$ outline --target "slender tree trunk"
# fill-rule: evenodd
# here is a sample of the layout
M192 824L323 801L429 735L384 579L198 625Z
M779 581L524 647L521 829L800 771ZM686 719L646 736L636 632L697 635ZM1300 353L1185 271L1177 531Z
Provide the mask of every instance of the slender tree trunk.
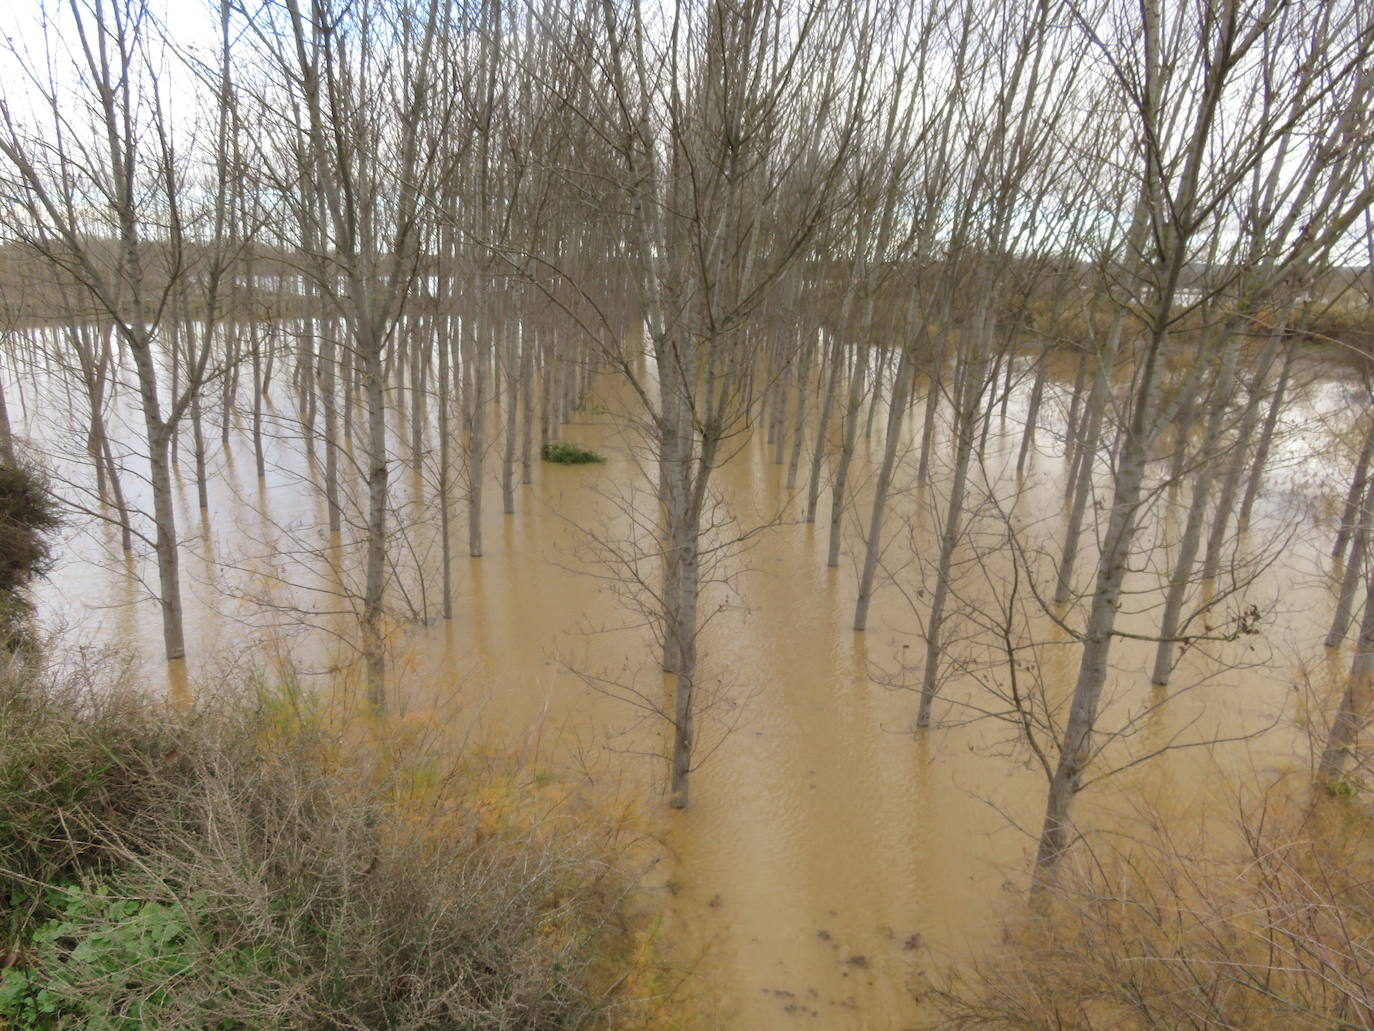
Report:
M436 394L439 444L437 487L440 527L442 572L443 612L445 619L453 619L453 593L450 486L451 452L449 413L453 395L450 382L450 348L451 320L442 301L436 323L438 330L438 381ZM446 289L442 284L444 277L441 272L440 296L446 296Z
M828 430L843 359L843 354L840 335L835 333L830 351L830 365L817 428L814 449L812 454L806 513L806 523L814 523L818 504L822 461L828 444Z
M331 535L342 533L342 511L339 480L339 440L337 390L336 355L338 348L334 326L321 320L320 361L321 382L320 387L325 424L325 488L328 528Z
M1284 360L1255 453L1245 494L1239 511L1238 526L1242 532L1248 528L1253 507L1261 488L1278 420L1281 412L1296 350L1291 344L1286 349Z
M919 484L929 483L930 458L932 453L936 431L936 418L938 413L943 356L939 356L931 364L929 380L925 394L925 404L921 440L921 447L916 477Z
M781 465L784 460L787 439L786 426L787 403L793 372L794 363L790 354L784 354L778 379L775 385L776 396L773 408L773 417L770 423L769 436L774 446L772 462L776 465ZM785 339L779 343L780 350L786 347Z
M1286 313L1270 334L1255 371L1245 408L1240 419L1230 460L1218 497L1215 515L1209 533L1202 571L1202 580L1213 581L1218 574L1222 550L1230 522L1230 517L1245 469L1263 395L1263 385L1272 367L1280 341L1285 331L1287 318Z
M4 387L3 374L0 372L0 459L12 465L15 461L14 441Z
M861 332L860 339L864 342L855 344L854 368L850 379L841 446L831 487L831 506L827 566L838 567L842 536L843 513L845 508L848 475L857 444L858 420L862 410L869 354L866 347L869 333ZM871 312L864 319L864 327L871 327ZM871 309L872 299L865 306Z
M386 656L384 631L382 626L386 560L388 467L386 449L386 421L385 376L382 349L379 341L367 338L359 340L367 396L368 436L367 457L368 515L366 564L362 627L369 703L380 711L386 707ZM374 332L370 326L364 331L370 335Z
M865 552L865 558L859 581L854 623L855 631L865 631L881 547L884 513L901 439L902 424L907 408L906 400L911 380L910 346L902 348L895 375L889 408L883 456L876 485Z
M1340 559L1349 541L1361 499L1365 492L1371 459L1374 458L1374 419L1370 419L1343 509L1340 527L1331 554L1334 559Z
M1151 683L1161 686L1167 685L1172 668L1175 645L1185 597L1193 581L1193 572L1218 461L1226 412L1231 396L1236 360L1237 344L1233 336L1227 344L1212 396L1205 434L1199 450L1202 465L1194 481L1193 494L1174 569L1167 591ZM1222 512L1216 518L1223 518Z
M788 490L795 489L800 456L803 444L806 412L806 401L809 391L812 358L818 349L818 345L813 337L809 342L803 341L801 346L800 365L796 379L796 396L791 453L788 465L785 485Z
M1122 316L1118 315L1113 323L1108 340L1099 359L1093 385L1085 404L1087 411L1084 417L1083 440L1079 446L1072 496L1058 571L1054 600L1058 605L1068 601L1073 592L1073 576L1084 518L1092 489L1092 479L1110 389L1109 371L1115 358L1122 330ZM1081 360L1085 363L1089 360L1086 353Z
M252 434L256 475L260 482L265 479L265 453L263 441L263 400L266 389L266 381L263 368L262 343L257 333L253 331L251 341L251 361L253 380L252 403Z
M222 330L224 345L224 368L220 404L220 441L222 446L227 448L229 444L232 413L237 406L239 381L239 347L237 329L227 321ZM230 305L230 318L237 312L231 298Z
M1318 780L1331 786L1338 780L1349 756L1353 752L1360 732L1364 725L1369 704L1371 680L1374 676L1374 575L1370 575L1366 582L1367 586L1363 619L1350 674L1319 763Z
M1116 485L1108 527L1099 562L1096 587L1084 636L1080 666L1058 762L1051 780L1032 884L1032 896L1042 895L1052 883L1059 863L1069 845L1072 805L1081 784L1081 777L1093 755L1093 730L1107 674L1112 637L1136 523L1148 457L1148 441L1141 432L1128 432L1117 465Z
M1333 620L1325 641L1325 647L1333 648L1339 645L1348 631L1352 619L1354 599L1358 583L1365 574L1371 528L1371 509L1374 505L1374 483L1367 486L1362 499L1358 503L1350 554L1343 573Z
M1089 352L1080 348L1078 361L1066 425L1065 438L1065 460L1072 466L1074 459L1076 442L1080 431L1079 422L1083 399L1086 376L1090 358ZM1071 476L1066 484L1066 497L1071 490L1074 478Z
M485 456L485 424L486 346L483 337L490 332L490 327L484 321L468 330L465 324L464 339L471 347L467 364L472 368L468 402L468 462L469 468L468 523L469 555L476 558L482 556L482 502Z
M517 406L519 394L518 366L515 352L517 346L516 327L507 322L502 331L502 367L504 372L506 397L502 461L502 497L504 514L513 514L515 510L515 461L517 445Z
M107 469L108 480L121 532L121 547L127 557L132 551L133 545L132 524L121 481L107 434L101 433L100 443L103 459Z
M523 320L519 325L520 339L520 367L519 382L520 386L521 424L520 458L521 466L521 485L532 484L532 459L534 371L534 356L536 349L536 338L532 326Z
M206 443L203 428L202 411L200 391L198 389L191 401L191 418L193 433L194 459L199 511L204 512L208 511L208 487L206 461Z
M878 354L873 377L872 388L865 420L864 439L871 439L875 415L883 394L882 387L889 368L891 356L891 349L878 344Z
M1045 352L1037 363L1036 375L1028 404L1027 417L1024 429L1016 466L1016 473L1019 477L1023 473L1029 452L1034 443L1039 411L1042 402L1049 357Z
M949 594L953 557L959 542L968 476L978 430L986 372L986 342L982 338L986 314L980 312L973 330L971 353L962 359L963 367L955 371L956 430L956 454L937 564L936 581L926 625L926 654L916 726L922 728L929 726L933 702L938 692L944 616Z
M670 807L685 808L689 805L689 777L691 770L695 731L696 624L699 582L700 542L700 518L695 518L687 517L680 527L680 556L677 575L679 600L672 618L676 625L672 635L678 640L675 668L673 736L674 744L671 765Z
M554 388L555 369L559 359L557 349L550 347L550 338L553 334L546 332L540 334L541 340L541 380L540 403L540 443L541 449L553 440L551 412L553 407L552 393Z

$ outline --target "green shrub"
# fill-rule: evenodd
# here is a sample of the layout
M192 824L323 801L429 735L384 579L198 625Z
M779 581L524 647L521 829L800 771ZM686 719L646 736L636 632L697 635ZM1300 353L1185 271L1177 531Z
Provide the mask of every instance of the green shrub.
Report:
M541 450L541 455L544 461L566 465L600 463L605 461L604 457L596 452L571 443L555 441L544 444Z
M24 621L30 610L21 592L33 578L47 571L51 563L51 533L60 525L56 505L42 474L31 464L0 459L0 634L8 641L22 641Z
M192 897L187 905L173 899L162 901L146 897L159 892L156 886L131 882L114 889L100 884L91 890L69 887L52 891L49 905L55 915L34 929L23 965L0 971L0 1018L19 1031L39 1031L74 1026L101 1031L138 1031L152 1027L191 1026L228 1031L246 1030L248 1025L214 1018L218 996L257 972L260 957L247 948L206 950L196 928L198 912L208 907L204 892Z

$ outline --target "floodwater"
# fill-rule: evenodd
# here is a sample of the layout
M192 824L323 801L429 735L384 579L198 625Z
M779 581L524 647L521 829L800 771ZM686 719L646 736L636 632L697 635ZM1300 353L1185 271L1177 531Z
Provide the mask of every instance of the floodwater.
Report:
M825 568L828 487L815 526L800 522L803 490L787 491L761 431L746 437L716 480L730 522L715 539L748 538L726 554L703 604L701 758L688 811L666 809L665 724L654 712L671 698L624 571L653 569L633 528L655 509L626 415L627 393L606 376L562 437L603 451L604 466L538 466L510 516L500 514L499 449L488 455L484 557L468 559L462 506L455 507L456 607L452 621L437 618L437 585L408 575L404 597L427 620L396 634L392 699L398 710L441 710L460 735L512 745L570 775L617 782L641 799L658 857L644 884L667 913L662 933L697 974L695 993L711 1027L731 1028L887 1029L913 1025L939 972L997 940L1001 919L1022 905L1046 782L989 689L1007 685L972 616L994 614L1010 590L1010 567L986 498L961 551L950 641L951 669L930 731L912 733L943 481L917 489L913 473L923 402L913 405L868 632L849 629L884 415L858 450L840 568ZM1348 657L1326 658L1320 645L1332 607L1329 500L1350 466L1335 446L1351 417L1338 379L1310 376L1296 393L1256 526L1241 553L1262 552L1271 562L1243 596L1265 612L1261 634L1186 656L1167 692L1148 687L1151 646L1123 640L1102 727L1121 731L1102 762L1119 765L1160 748L1164 754L1087 790L1079 802L1083 827L1114 825L1164 798L1181 813L1210 794L1224 800L1230 779L1306 765L1305 705L1330 691ZM308 685L336 659L351 618L345 572L329 572L323 508L289 403L277 398L266 481L257 482L247 431L236 419L227 450L212 433L209 512L197 512L188 432L182 442L179 501L190 661L169 671L160 661L160 617L139 577L152 581L146 559L124 562L113 527L73 516L58 566L35 594L42 620L73 641L123 649L157 686L188 696L234 667L291 666ZM1056 369L1034 459L1013 512L1024 541L1051 552L1062 533L1064 395L1072 374ZM1169 541L1186 514L1187 492L1161 493L1147 518L1162 549L1152 552L1124 611L1122 627L1149 634L1158 598L1150 570L1167 567ZM1024 680L1054 700L1070 693L1077 664L1064 638L1022 589L1027 634L1041 642ZM6 373L15 429L54 450L73 450L80 432L53 414L63 406L15 400L40 385L37 372ZM1010 502L1027 384L993 425L977 491ZM396 465L398 516L415 523L407 548L431 571L439 566L423 481ZM936 459L949 457L949 432L941 427ZM1094 565L1089 554L1078 565L1085 583Z

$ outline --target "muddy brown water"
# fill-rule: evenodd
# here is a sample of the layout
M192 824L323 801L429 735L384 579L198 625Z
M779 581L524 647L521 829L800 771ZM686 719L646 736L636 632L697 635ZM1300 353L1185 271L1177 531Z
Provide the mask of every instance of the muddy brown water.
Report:
M603 377L589 407L561 435L604 452L604 466L538 466L512 517L501 515L497 482L487 484L484 557L467 559L461 506L455 512L456 608L452 621L437 619L437 585L408 580L407 593L431 620L397 634L393 698L398 710L441 709L460 735L507 743L572 775L618 780L642 800L659 856L643 883L666 913L662 933L698 975L696 1001L714 1027L898 1028L919 1020L929 980L996 940L1001 919L1021 905L1043 802L1044 778L1005 721L977 717L994 708L978 682L999 676L962 621L951 648L967 660L944 684L936 729L913 735L925 594L933 563L941 488L912 485L921 402L913 407L877 594L866 634L850 631L868 499L882 440L861 441L840 568L825 568L827 500L814 527L799 521L801 491L789 492L759 432L718 473L722 501L749 542L725 562L704 609L702 754L687 812L668 812L664 799L666 730L652 710L670 697L648 631L594 542L614 542L623 557L635 522L653 515L648 479L621 410L627 397ZM1248 550L1282 542L1247 595L1266 612L1261 635L1185 657L1168 693L1148 688L1149 645L1122 641L1102 726L1127 731L1107 754L1117 764L1158 749L1166 753L1086 791L1079 814L1085 828L1110 825L1151 803L1186 809L1239 778L1306 764L1305 706L1338 683L1348 655L1324 656L1320 644L1331 610L1329 502L1349 466L1335 445L1351 414L1340 382L1310 377L1285 420L1286 434ZM157 687L188 696L236 666L294 667L310 685L338 658L332 635L349 633L348 571L330 573L321 561L323 506L288 410L272 416L268 477L259 484L243 428L212 448L211 509L197 512L189 449L178 468L189 665L159 663L160 617L140 578L152 582L147 559L123 560L112 527L81 519L70 522L57 568L35 593L42 619L68 642L121 649ZM1050 551L1062 532L1062 382L1057 383L1014 517L1023 533ZM994 427L981 481L1009 497L1025 389ZM415 523L414 548L436 569L435 533L422 501L427 487L397 464L398 515ZM1010 580L1007 562L991 546L983 563L965 563L961 606L988 607ZM80 433L40 403L15 412L17 430L55 451L70 450ZM1067 697L1076 671L1072 647L1046 645L1038 672L1050 697ZM1157 598L1146 568L1122 625L1148 634ZM1182 521L1187 492L1155 502L1150 535L1163 541ZM1049 643L1064 637L1041 617L1028 624ZM39 383L32 373L6 384L10 397ZM948 433L942 429L935 453L948 457ZM1142 565L1163 569L1167 548Z

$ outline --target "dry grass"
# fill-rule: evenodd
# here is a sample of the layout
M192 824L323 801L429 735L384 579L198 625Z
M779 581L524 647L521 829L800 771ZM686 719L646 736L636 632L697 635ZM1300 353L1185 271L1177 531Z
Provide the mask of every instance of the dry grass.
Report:
M1202 836L1186 844L1160 819L1131 847L1101 848L1069 875L1050 913L1008 927L1003 949L948 981L941 998L942 1027L1037 1031L1152 1031L1156 1029L1271 1029L1275 1031L1358 1029L1374 1027L1374 886L1369 813L1324 799L1315 804L1290 797L1281 786L1242 810L1238 835ZM1226 837L1239 842L1233 849L1217 844Z
M669 1026L670 981L635 909L630 832L622 817L513 762L476 754L444 755L416 725L326 717L297 694L240 691L182 714L98 677L10 672L0 698L7 734L0 745L0 873L9 939L0 1011L15 1027L184 1028L553 1029Z

